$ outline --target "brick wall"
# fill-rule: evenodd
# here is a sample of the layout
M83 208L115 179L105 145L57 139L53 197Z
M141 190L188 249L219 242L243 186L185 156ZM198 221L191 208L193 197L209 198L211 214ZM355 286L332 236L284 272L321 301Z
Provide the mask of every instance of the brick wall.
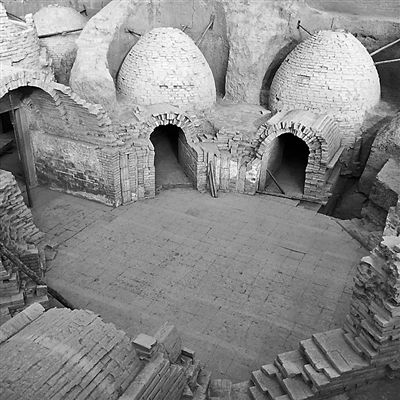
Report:
M68 192L86 197L112 205L121 203L119 160L118 138L114 134L113 128L110 118L100 106L88 103L79 98L70 88L54 82L48 76L14 68L4 68L0 83L0 97L10 92L21 101L13 106L19 107L27 120L24 134L30 135L33 149L36 169L37 174L41 182Z
M29 208L25 205L22 194L14 177L11 172L0 170L0 241L12 251L18 254L22 254L26 252L30 249L35 249L37 242L44 236L34 224L32 214Z
M34 223L31 211L25 204L22 194L16 181L11 172L0 170L0 241L11 251L15 254L30 268L41 277L43 270L43 261L38 248L38 244L44 235L36 226ZM25 303L22 290L17 293L21 298L22 304L18 305L24 307ZM7 300L3 299L1 306L5 304Z
M197 154L188 144L184 134L180 132L178 140L178 156L179 162L183 168L187 176L188 176L195 187L197 186Z
M117 80L117 90L131 101L137 104L148 105L166 103L180 107L183 111L210 108L216 100L216 92L214 79L210 68L201 52L191 39L179 29L171 28L156 28L144 35L132 48L126 57L119 72Z
M365 112L377 104L380 98L380 87L379 78L372 59L360 42L349 33L328 31L320 31L299 44L288 56L277 71L272 83L270 93L270 107L274 111L297 109L309 110L322 114L326 113L332 116L338 123L345 133L344 142L349 145L353 143L356 135L360 135L360 132L356 132L364 118Z
M40 69L42 68L40 56L40 47L35 26L31 15L28 15L26 19L26 24L21 22L11 21L7 16L6 11L2 3L0 3L0 62L13 66L31 69Z

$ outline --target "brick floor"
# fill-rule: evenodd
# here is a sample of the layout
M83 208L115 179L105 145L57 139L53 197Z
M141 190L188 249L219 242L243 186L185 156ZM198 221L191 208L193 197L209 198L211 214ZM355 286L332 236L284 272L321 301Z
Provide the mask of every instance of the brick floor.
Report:
M228 377L235 381L247 379L250 371L272 360L280 352L297 348L297 342L313 333L341 325L348 308L354 270L360 259L367 252L332 219L302 207L295 201L273 197L221 194L217 200L189 189L176 189L162 192L156 198L113 209L99 204L37 187L33 194L35 206L33 212L37 224L47 235L47 241L57 246L58 252L47 273L48 282L79 307L92 309L133 336L141 332L153 334L165 319L175 324L182 334L185 345L197 351L198 357L212 369L215 377Z

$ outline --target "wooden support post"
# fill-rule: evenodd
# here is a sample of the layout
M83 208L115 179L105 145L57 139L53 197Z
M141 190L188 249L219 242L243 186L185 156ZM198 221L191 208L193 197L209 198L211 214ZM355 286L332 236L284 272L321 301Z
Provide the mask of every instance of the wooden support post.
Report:
M218 196L218 192L217 190L215 177L213 165L211 161L209 161L208 166L208 175L210 187L210 190L212 197L217 198Z
M282 194L286 194L285 193L283 189L279 184L273 175L269 170L268 167L266 170L270 176L281 192Z
M64 306L71 309L74 309L74 306L59 293L54 289L47 285L47 283L41 279L38 275L23 263L22 263L18 257L11 252L0 242L0 253L10 260L17 268L25 274L37 284L40 285L46 285L49 294L58 301Z

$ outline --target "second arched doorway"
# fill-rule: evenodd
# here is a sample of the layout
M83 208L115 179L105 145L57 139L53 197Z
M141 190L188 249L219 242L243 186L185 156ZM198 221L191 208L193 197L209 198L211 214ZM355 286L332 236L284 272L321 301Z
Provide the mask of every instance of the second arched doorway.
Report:
M304 187L309 154L309 149L307 145L303 140L291 133L287 132L282 134L274 139L270 145L268 153L264 154L262 162L262 168L260 178L259 190L263 192L278 193L284 191L285 195L296 196L302 196L304 193Z

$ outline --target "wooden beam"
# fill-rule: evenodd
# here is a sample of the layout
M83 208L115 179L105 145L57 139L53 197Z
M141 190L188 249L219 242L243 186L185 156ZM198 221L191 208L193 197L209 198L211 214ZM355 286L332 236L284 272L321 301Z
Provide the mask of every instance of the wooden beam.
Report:
M278 188L281 192L282 194L286 194L285 193L283 189L279 184L273 175L269 170L268 167L266 170Z

